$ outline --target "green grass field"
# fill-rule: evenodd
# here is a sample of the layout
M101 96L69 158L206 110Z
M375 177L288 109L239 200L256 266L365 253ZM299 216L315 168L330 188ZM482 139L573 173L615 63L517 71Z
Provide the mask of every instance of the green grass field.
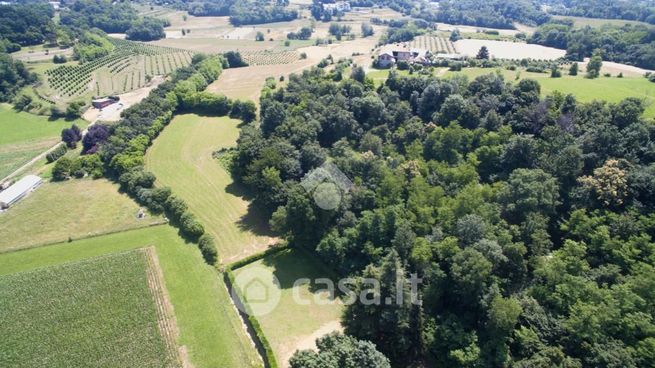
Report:
M174 193L186 201L191 211L201 220L207 231L215 237L220 259L227 263L231 262L262 250L275 240L264 235L266 226L257 215L256 211L249 211L249 203L243 198L240 188L234 184L230 175L211 154L217 149L236 145L239 121L227 118L203 117L192 114L176 116L170 124L155 141L146 156L146 168L156 174L159 185L171 186Z
M310 347L314 340L323 334L339 328L339 322L343 307L339 299L331 300L326 292L319 290L326 287L322 284L305 284L293 287L297 279L307 278L313 280L320 278L335 279L330 270L314 257L303 252L291 250L287 250L252 263L234 271L236 280L242 272L252 272L256 269L261 268L274 275L279 281L279 287L273 281L272 277L261 280L265 283L267 290L279 289L281 293L280 302L271 313L257 317L263 331L270 343L280 364L284 365L298 347ZM307 301L307 305L297 304L294 294L299 295L302 301ZM248 295L247 291L241 294L248 300ZM317 297L318 303L314 302Z
M122 251L152 246L156 249L166 288L175 313L179 334L178 345L185 349L192 365L197 368L230 367L228 368L261 367L261 361L242 327L242 323L230 301L227 291L216 270L206 264L195 244L185 243L178 235L175 229L167 225L162 225L66 243L0 254L0 275L8 274L61 264L67 262L74 262L94 257Z
M655 117L655 84L642 77L627 77L623 78L611 77L600 77L596 79L585 79L582 72L576 77L565 75L560 78L551 78L549 73L532 73L524 71L512 71L504 69L472 68L466 68L459 72L448 71L442 74L446 78L458 74L463 74L472 79L482 75L499 72L504 76L506 81L515 82L518 75L520 79L532 78L540 83L543 97L555 91L575 95L578 100L584 102L589 102L593 100L604 100L610 102L618 102L628 97L636 97L642 99L647 107L644 116L650 118ZM372 70L367 74L378 85L384 83L388 74L388 70ZM441 74L439 69L436 73Z
M7 104L0 104L0 179L4 177L20 167L37 155L53 145L60 140L60 134L62 129L70 127L74 122L81 128L87 127L88 123L82 120L68 121L61 119L49 121L47 117L35 115L23 112L17 112Z
M156 295L149 285L155 282L150 266L149 254L144 250L136 250L76 262L57 265L0 277L0 324L3 332L0 341L0 367L114 367L118 366L161 367L181 367L173 335L159 326L167 317L156 305L162 305L163 295ZM173 341L166 337L173 336Z
M56 183L52 182L45 183L5 212L0 214L0 252L49 243L66 241L70 238L75 239L91 235L136 228L163 221L163 217L149 215L144 219L137 219L139 207L131 198L118 192L118 185L103 179L96 180L84 179Z

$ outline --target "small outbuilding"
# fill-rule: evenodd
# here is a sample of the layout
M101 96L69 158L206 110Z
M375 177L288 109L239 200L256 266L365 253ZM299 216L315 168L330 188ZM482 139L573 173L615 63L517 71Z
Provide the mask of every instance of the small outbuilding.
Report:
M109 97L93 99L92 102L92 106L98 109L101 109L112 104L117 103L120 99L115 96L111 96Z
M43 180L39 177L35 175L27 175L0 193L0 209L5 209L11 206L34 190L43 183Z

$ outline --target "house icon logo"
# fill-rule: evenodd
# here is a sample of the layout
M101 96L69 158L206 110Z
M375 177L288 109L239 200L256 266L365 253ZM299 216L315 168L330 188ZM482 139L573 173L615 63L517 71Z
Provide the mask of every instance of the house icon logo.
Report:
M253 316L259 316L266 315L273 311L278 304L281 298L281 287L278 279L273 273L271 269L264 267L252 265L241 270L237 270L235 273L234 283L232 288L233 300L239 300L236 304L239 309L243 312Z

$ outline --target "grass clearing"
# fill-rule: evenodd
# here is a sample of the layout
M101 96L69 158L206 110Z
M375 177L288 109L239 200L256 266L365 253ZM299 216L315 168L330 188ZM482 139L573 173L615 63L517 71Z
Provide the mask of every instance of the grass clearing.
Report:
M187 243L178 236L176 229L167 225L162 225L65 243L13 252L0 254L0 275L32 270L68 262L74 262L112 253L151 246L155 247L163 275L170 302L173 306L179 331L178 345L184 349L192 365L196 368L208 368L221 367L232 368L261 367L262 363L244 331L242 323L230 301L227 290L216 271L205 263L197 247L193 244Z
M565 56L566 51L550 47L519 42L487 40L471 39L461 39L454 43L456 51L461 54L471 57L475 57L483 45L487 47L492 58L519 60L517 59L530 58L536 60L554 60Z
M583 73L575 77L566 75L560 78L552 78L546 73L530 73L523 71L512 71L499 69L507 81L516 81L517 74L521 79L529 78L538 80L541 86L542 95L547 95L557 91L567 94L572 93L580 102L589 102L595 100L603 100L615 103L629 97L636 97L644 100L646 106L645 117L655 117L655 83L649 82L645 77L626 77L622 78L612 77L601 77L594 79L584 78ZM482 75L496 72L496 69L472 68L467 68L459 72L447 72L446 76L462 73L472 78Z
M45 183L28 196L17 203L4 213L0 213L0 252L57 242L111 232L146 226L164 221L162 217L147 215L145 219L136 219L139 207L133 200L126 195L118 193L118 186L104 179L95 180L85 179Z
M340 327L339 321L343 310L341 300L331 300L327 292L320 289L326 288L324 284L307 283L295 285L296 281L304 278L314 280L321 278L328 278L334 280L332 272L315 257L304 252L296 250L286 250L252 263L234 271L236 280L243 272L253 272L273 275L279 280L279 284L274 283L272 277L262 280L267 290L279 290L281 294L280 302L271 313L257 317L263 331L271 345L280 364L286 366L288 360L297 349L310 347L315 339ZM249 292L247 288L242 294L248 303ZM306 305L297 302L297 300L307 301ZM299 296L300 300L293 296Z
M225 117L203 117L193 114L177 115L170 124L155 141L146 156L146 168L156 174L159 185L170 186L175 194L186 201L190 209L200 220L208 231L216 240L219 256L222 261L228 263L260 251L277 240L266 235L267 223L257 215L256 210L249 209L249 202L244 199L241 189L233 182L230 174L212 156L213 152L223 147L235 147L239 131L239 121Z
M69 127L73 124L77 124L82 129L89 124L83 120L67 121L63 119L51 120L44 116L39 116L24 112L17 112L8 104L0 104L0 180L16 170L36 156L56 144L60 139L61 130Z
M589 26L595 28L600 27L604 25L609 24L617 26L622 26L627 24L634 25L643 25L649 27L653 27L653 25L644 22L628 20L616 19L611 19L589 18L584 17L564 16L556 15L552 17L555 19L565 19L572 20L575 28L583 28Z
M181 363L177 351L174 334L165 329L174 325L164 322L169 318L159 306L164 297L161 293L157 295L151 286L155 282L150 252L142 249L17 273L0 277L0 323L3 327L3 337L0 341L0 365L7 367L79 367L99 366L180 367Z

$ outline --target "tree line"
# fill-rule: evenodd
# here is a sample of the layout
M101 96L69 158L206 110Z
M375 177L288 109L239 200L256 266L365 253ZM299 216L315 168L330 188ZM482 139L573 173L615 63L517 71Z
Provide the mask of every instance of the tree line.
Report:
M346 307L342 320L347 335L374 343L395 367L409 367L428 361L447 367L495 366L636 367L651 366L655 360L655 267L655 128L641 116L645 108L640 100L631 98L615 104L603 102L579 103L574 96L557 93L543 97L538 82L525 79L513 85L494 73L470 80L464 77L401 76L392 70L386 83L378 88L355 66L352 77L337 81L320 68L289 77L288 87L264 92L259 123L242 128L232 166L234 178L248 187L258 205L268 211L271 226L293 246L307 248L344 276L373 277L381 281L380 298L406 296L399 305L354 305ZM316 205L327 193L299 185L307 173L327 162L333 163L355 184L351 189L334 191L339 206L327 211ZM424 279L418 291L423 305L411 304L406 282L412 272ZM296 367L314 367L321 358L305 354L295 357Z
M655 24L655 9L652 2L646 0L626 1L615 1L609 2L601 0L546 0L542 2L550 6L549 13L568 16L610 19L619 19L639 21Z
M586 57L590 57L595 49L600 49L604 60L629 64L648 69L655 69L655 29L642 25L636 25L626 24L621 26L608 24L598 27L592 27L588 26L581 28L574 27L573 20L553 20L539 27L530 38L528 42L567 50L567 57L574 60L581 60Z

